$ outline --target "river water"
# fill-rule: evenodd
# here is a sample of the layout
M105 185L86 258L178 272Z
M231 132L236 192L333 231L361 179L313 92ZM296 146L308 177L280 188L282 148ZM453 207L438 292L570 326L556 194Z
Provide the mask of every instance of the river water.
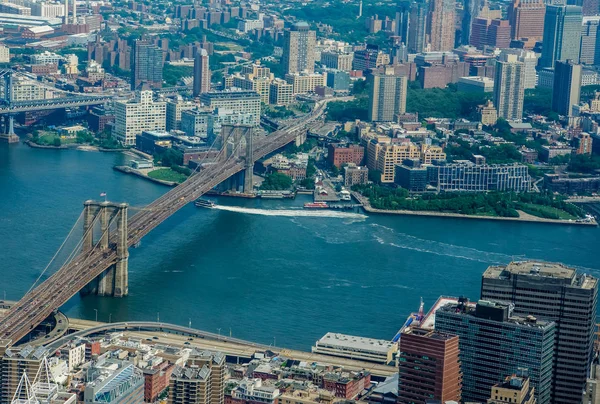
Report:
M218 209L200 209L189 204L144 238L140 247L129 251L130 295L122 299L74 296L62 309L69 315L94 320L97 309L100 321L159 320L193 327L255 341L305 350L327 331L391 339L411 311L416 311L422 296L426 309L441 295L462 295L478 299L481 275L488 265L506 263L513 259L534 258L567 263L600 277L597 250L600 231L594 227L405 216L368 216L338 212L305 212L300 208L309 197L302 196L294 201L221 198ZM109 200L128 202L132 207L130 215L169 189L113 170L112 165L124 164L129 157L123 154L59 150L32 149L24 145L0 145L0 293L13 300L20 298L40 275L79 217L85 199L99 199L100 192L107 192ZM57 268L53 264L41 279Z

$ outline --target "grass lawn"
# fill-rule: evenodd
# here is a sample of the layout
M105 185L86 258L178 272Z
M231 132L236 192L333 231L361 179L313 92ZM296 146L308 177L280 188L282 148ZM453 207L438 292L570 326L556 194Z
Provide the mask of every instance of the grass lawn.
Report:
M570 220L568 219L574 220L578 219L578 218L570 214L565 211L548 206L539 205L533 204L522 204L522 207L527 209L521 209L529 214L540 217L545 217L538 212L543 212L545 213L558 215L558 218L562 220Z
M45 145L54 145L54 142L56 138L61 138L58 135L51 132L41 132L39 137L38 144ZM67 139L61 139L61 144L64 145L69 144L76 143L76 138L69 138Z
M161 168L148 172L148 176L155 179L180 183L186 180L188 177L183 174L179 173L175 171L170 168Z

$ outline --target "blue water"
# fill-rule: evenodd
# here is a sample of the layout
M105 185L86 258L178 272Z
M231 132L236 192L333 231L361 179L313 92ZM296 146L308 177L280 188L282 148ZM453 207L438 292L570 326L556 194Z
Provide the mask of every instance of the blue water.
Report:
M139 248L130 250L130 295L122 299L76 296L62 308L69 315L94 320L96 308L100 320L160 320L199 328L260 342L271 343L275 337L278 346L306 349L328 331L391 339L410 312L418 310L419 300L423 296L426 309L441 295L463 295L478 299L481 275L488 265L508 262L514 258L532 258L559 261L576 266L585 272L600 276L596 250L600 233L598 228L590 227L401 216L304 217L300 206L308 199L301 197L294 201L221 199L217 202L243 212L185 207L146 237ZM122 154L31 149L23 145L0 145L0 293L5 292L8 299L16 300L26 292L50 260L81 214L83 200L98 198L101 192L107 192L109 200L126 202L140 208L169 189L112 170L113 165L124 163L129 158ZM284 216L272 216L272 209L295 209ZM249 215L247 208L260 210Z

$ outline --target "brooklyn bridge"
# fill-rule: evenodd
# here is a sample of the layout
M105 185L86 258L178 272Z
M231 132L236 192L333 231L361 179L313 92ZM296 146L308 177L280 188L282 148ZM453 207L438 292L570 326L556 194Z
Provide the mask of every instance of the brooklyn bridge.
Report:
M47 279L27 292L6 314L0 321L0 351L17 343L39 324L85 287L97 293L116 296L128 295L127 263L129 247L135 246L147 234L180 209L236 174L244 172L247 186L252 173L253 163L304 135L310 127L317 125L326 109L326 101L317 102L312 112L300 119L289 121L278 130L268 135L257 138L249 126L232 126L223 131L218 156L208 164L203 164L185 181L160 197L128 219L128 205L108 202L86 201L83 212L84 234L68 261ZM100 227L99 236L94 237L94 229Z

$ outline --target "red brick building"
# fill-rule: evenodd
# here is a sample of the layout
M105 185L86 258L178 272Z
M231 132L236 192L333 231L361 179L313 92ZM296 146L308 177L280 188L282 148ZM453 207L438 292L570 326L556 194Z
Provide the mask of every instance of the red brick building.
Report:
M415 327L407 330L402 334L401 339L399 358L399 379L398 404L424 402L429 399L435 399L441 402L452 401L461 402L462 375L460 370L459 349L459 336L447 334Z
M328 147L328 162L330 166L335 166L340 169L343 164L352 163L357 165L361 165L364 157L364 147L357 145L352 145L344 146L337 144L330 144Z
M323 378L323 389L330 391L335 395L335 397L347 399L354 399L363 390L369 387L371 383L371 375L367 372L360 372L358 373L334 373L326 374Z
M158 398L159 394L165 390L169 385L170 377L175 367L176 366L167 362L163 362L151 369L143 369L144 377L144 402L155 402Z

